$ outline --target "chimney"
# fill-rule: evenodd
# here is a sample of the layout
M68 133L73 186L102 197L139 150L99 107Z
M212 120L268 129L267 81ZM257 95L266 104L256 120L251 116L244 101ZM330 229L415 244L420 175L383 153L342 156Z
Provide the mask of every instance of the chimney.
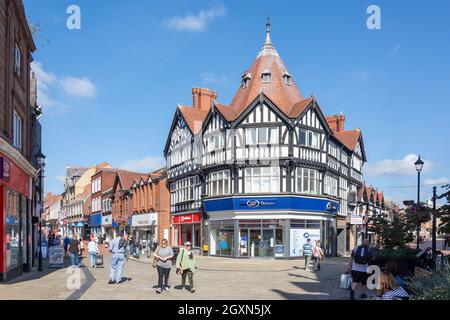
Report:
M329 125L333 132L340 132L346 130L344 129L345 119L345 115L341 114L337 115L334 115L326 117L326 119Z
M194 109L198 109L204 111L209 111L213 103L217 97L217 93L209 89L205 88L200 88L196 87L192 89L193 99L193 107Z

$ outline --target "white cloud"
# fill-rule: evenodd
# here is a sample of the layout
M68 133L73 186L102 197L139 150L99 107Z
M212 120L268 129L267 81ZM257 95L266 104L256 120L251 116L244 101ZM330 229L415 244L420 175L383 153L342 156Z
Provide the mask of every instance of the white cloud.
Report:
M93 98L96 92L96 87L87 77L79 78L68 76L64 76L59 82L61 87L65 93L76 97Z
M59 77L53 73L45 70L41 62L34 61L31 65L31 69L35 73L37 81L37 95L38 102L44 109L49 108L68 109L69 107L66 103L62 102L66 98L62 95L65 94L82 98L94 98L96 91L96 86L86 77L76 78L78 77L69 76Z
M446 184L450 183L450 179L443 177L439 178L431 179L426 179L424 182L425 185L439 185Z
M63 183L65 182L65 178L67 177L59 175L55 177L57 181Z
M408 154L402 159L387 159L379 161L374 164L368 163L365 167L365 174L372 176L388 176L392 175L401 176L411 176L417 174L414 163L418 158L418 156L414 154ZM422 159L425 163L423 167L423 172L429 172L434 164L430 160L426 160Z
M227 76L223 75L219 76L214 73L205 72L201 74L202 82L206 85L226 85L230 83L230 82Z
M149 156L151 157L146 157L142 159L134 160L129 160L125 162L121 165L119 165L119 168L121 168L132 171L145 172L153 171L161 168L165 167L165 162L164 158L160 157L153 157Z
M164 23L170 30L181 31L187 31L200 32L206 30L207 24L217 17L223 17L226 13L226 9L223 3L219 3L212 8L208 10L202 10L196 15L189 13L183 17L176 16L165 21Z

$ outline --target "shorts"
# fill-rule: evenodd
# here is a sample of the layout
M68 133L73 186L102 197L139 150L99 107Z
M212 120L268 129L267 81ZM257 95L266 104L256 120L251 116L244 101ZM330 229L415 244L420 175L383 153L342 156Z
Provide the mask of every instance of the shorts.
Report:
M367 284L367 280L369 276L370 275L365 272L362 272L353 270L351 271L352 281L354 283L362 283L360 284L365 285Z

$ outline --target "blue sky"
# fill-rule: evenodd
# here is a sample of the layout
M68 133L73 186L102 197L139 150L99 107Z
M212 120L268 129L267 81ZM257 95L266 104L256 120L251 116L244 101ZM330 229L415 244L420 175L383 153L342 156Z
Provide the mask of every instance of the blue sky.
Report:
M383 189L387 197L393 200L415 199L417 179L413 163L419 153L425 161L422 198L431 196L431 184L450 181L447 125L450 118L450 1L216 1L154 1L24 0L29 22L41 24L34 67L39 77L39 99L45 113L42 119L44 152L47 156L46 187L48 191L63 192L62 178L68 165L91 165L105 161L113 165L141 171L154 169L162 163L162 152L177 103L192 104L191 87L196 86L210 87L218 92L220 102L228 104L238 87L242 73L250 67L264 41L266 16L271 16L273 42L304 96L314 94L326 115L342 112L347 116L346 129L358 128L362 129L368 160L365 178L367 182ZM72 4L81 8L81 30L70 30L66 27L67 9ZM381 8L381 30L369 30L365 24L369 15L366 10L373 3Z

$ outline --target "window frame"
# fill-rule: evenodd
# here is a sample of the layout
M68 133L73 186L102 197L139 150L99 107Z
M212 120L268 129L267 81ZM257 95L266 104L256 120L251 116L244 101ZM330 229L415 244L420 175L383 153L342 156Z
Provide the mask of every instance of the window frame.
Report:
M23 142L23 120L22 118L16 110L14 110L13 113L13 145L16 149L21 150L22 150Z

